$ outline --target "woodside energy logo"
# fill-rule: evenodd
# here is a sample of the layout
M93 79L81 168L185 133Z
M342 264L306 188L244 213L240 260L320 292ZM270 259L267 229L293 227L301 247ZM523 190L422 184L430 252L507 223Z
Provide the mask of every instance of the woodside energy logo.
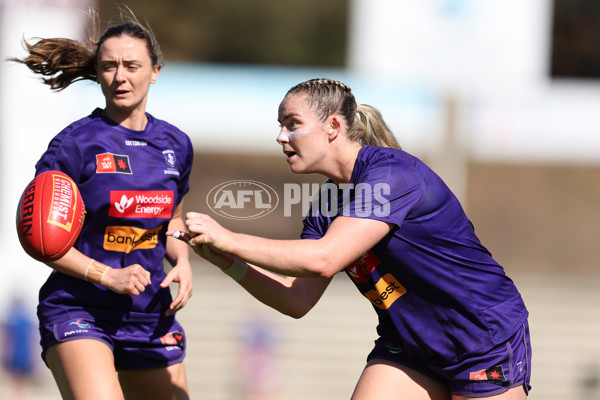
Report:
M274 211L279 202L279 198L275 190L263 183L251 180L233 180L218 185L212 188L207 195L207 203L211 211L221 216L232 219L245 220L260 218Z

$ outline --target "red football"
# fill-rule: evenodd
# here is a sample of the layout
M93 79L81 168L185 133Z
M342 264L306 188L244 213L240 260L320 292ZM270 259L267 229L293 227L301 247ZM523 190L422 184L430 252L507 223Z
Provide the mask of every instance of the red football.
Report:
M85 215L85 206L78 188L74 181L64 173L55 169L41 173L30 182L21 196L17 212L16 224L19 240L25 251L34 259L45 262L59 259L71 248L78 237L83 226Z

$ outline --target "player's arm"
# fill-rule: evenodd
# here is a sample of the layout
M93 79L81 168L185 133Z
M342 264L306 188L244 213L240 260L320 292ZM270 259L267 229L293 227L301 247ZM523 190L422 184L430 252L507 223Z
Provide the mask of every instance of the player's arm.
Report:
M275 273L290 276L331 278L369 250L390 232L392 225L378 220L340 216L334 220L323 237L319 239L275 240L232 232L222 227L206 214L188 213L186 223L190 232L194 238L190 241L197 253L197 245L209 244L212 248L232 254L243 260Z
M56 261L46 262L47 265L59 272L93 283L102 285L114 292L121 294L130 294L136 296L145 290L145 287L150 284L150 273L137 263L124 268L113 268L89 257L85 255L73 247L62 257Z
M331 278L301 278L282 276L268 271L234 258L229 254L217 252L208 245L204 245L194 248L201 256L218 267L225 271L236 269L238 273L233 278L249 293L264 304L284 314L294 318L300 318L310 311L319 300L331 281Z
M178 263L187 263L189 266L189 255L188 246L183 242L174 238L167 234L166 245L166 260L174 267L178 265ZM167 232L176 231L182 231L186 229L185 223L182 218L183 202L182 200L176 207L174 211L173 216L168 225Z
M173 314L183 308L192 295L193 290L192 271L189 259L189 252L187 244L170 236L167 236L166 243L166 258L173 267L167 274L165 278L161 283L161 287L167 287L173 282L179 283L179 288L176 296L173 300L165 314L169 315ZM185 224L182 218L183 200L175 208L173 217L168 224L168 231L176 231L185 230Z

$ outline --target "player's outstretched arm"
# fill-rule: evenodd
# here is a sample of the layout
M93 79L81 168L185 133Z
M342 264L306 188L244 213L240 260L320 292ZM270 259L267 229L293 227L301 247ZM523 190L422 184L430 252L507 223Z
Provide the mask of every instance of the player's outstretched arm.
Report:
M321 297L332 278L301 278L282 276L244 262L229 254L216 251L209 245L194 246L195 251L205 259L221 269L235 280L249 293L264 304L284 314L294 318L301 318L311 310Z
M378 220L363 218L339 217L334 220L323 237L319 239L275 240L231 232L223 227L207 215L191 212L186 214L186 224L192 237L190 243L194 248L206 244L216 250L231 254L254 265L281 275L312 278L316 277L331 278L364 254L390 232L392 225Z

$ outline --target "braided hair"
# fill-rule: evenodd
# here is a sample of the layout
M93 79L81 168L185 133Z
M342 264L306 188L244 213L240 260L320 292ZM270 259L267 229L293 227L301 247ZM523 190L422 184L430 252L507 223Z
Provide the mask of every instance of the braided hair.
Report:
M341 82L329 79L317 78L300 83L289 89L286 95L301 94L306 95L309 106L316 111L322 122L333 114L338 112L345 120L348 127L347 135L349 139L367 145L401 149L393 134L385 122L380 112L372 106L357 103L350 87Z
M42 81L55 91L61 91L76 81L85 80L97 81L97 74L96 69L98 48L109 38L125 35L143 40L145 43L153 65L162 65L162 54L157 41L151 29L140 23L130 9L126 8L125 10L121 9L121 19L126 22L111 26L98 39L91 37L87 38L89 43L85 44L75 40L64 38L42 38L32 45L24 39L23 43L28 56L22 59L9 57L9 61L18 62L24 64L34 73L42 75ZM97 30L99 15L94 11L90 10L87 15L93 32Z

